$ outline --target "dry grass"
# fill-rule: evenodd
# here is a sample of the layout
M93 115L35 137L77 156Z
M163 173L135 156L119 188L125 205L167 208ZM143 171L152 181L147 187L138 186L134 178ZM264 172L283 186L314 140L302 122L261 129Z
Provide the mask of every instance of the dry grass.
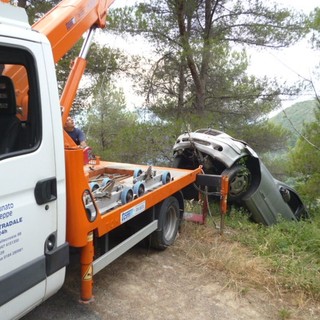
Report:
M217 228L216 230L213 225L200 225L189 222L185 222L182 227L181 235L176 242L175 249L185 256L197 267L205 268L207 272L214 271L222 271L228 276L228 282L227 286L230 286L242 288L241 282L250 283L251 285L268 288L270 283L275 284L277 279L269 272L267 264L261 258L251 255L248 249L237 242L230 240L229 232L235 232L226 228L222 236Z
M216 279L217 272L219 272L219 279L223 281L225 288L232 288L241 296L245 295L253 289L258 289L264 293L270 298L280 301L286 300L290 304L302 310L310 301L310 296L306 295L303 291L295 290L294 293L284 285L284 282L280 275L274 272L274 270L265 258L253 255L247 247L232 239L236 230L226 227L222 236L219 231L210 221L205 225L201 225L190 222L184 222L182 228L180 236L177 240L174 249L178 254L185 256L189 262L193 264L195 268L202 268L210 277L210 273Z

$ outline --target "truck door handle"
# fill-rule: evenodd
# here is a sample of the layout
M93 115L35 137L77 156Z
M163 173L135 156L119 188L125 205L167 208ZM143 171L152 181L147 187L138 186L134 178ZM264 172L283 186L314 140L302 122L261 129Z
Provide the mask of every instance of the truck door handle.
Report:
M37 205L41 205L45 203L53 201L57 199L57 182L55 177L51 178L49 178L38 181L36 184L34 192L35 197Z

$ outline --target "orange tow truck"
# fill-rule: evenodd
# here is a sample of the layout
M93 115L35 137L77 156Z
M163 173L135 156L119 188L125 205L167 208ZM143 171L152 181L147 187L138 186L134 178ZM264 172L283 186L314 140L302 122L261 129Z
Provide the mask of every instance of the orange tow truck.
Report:
M95 29L105 27L108 10L113 0L63 0L32 26L29 25L25 10L2 0L0 4L0 216L0 311L1 319L18 319L59 290L64 283L65 269L69 262L70 246L80 251L81 276L81 300L87 302L93 301L93 276L122 254L144 239L148 239L152 247L162 249L174 243L184 212L184 200L181 190L194 182L222 184L220 177L206 177L200 168L188 170L109 162L90 157L90 149L80 149L62 128L68 116L86 65L86 57ZM85 40L79 55L75 60L61 97L58 93L55 65L75 44L85 34ZM61 117L61 106L65 110Z

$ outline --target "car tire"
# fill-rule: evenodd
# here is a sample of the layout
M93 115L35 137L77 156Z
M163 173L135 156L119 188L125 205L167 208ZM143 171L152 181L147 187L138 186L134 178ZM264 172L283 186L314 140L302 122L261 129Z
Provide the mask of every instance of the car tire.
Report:
M229 192L228 197L229 201L236 201L240 200L248 193L251 183L251 174L249 170L245 166L241 165L236 165L232 167L224 170L222 173L223 176L228 176L229 178Z

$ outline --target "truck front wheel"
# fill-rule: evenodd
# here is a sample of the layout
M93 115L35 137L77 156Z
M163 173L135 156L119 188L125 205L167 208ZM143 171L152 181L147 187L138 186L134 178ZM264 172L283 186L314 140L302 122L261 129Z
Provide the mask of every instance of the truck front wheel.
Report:
M174 197L170 197L165 199L161 204L156 207L156 217L158 220L158 228L151 236L151 246L156 249L163 250L169 246L173 244L177 236L178 231L181 219L180 214L179 201Z

